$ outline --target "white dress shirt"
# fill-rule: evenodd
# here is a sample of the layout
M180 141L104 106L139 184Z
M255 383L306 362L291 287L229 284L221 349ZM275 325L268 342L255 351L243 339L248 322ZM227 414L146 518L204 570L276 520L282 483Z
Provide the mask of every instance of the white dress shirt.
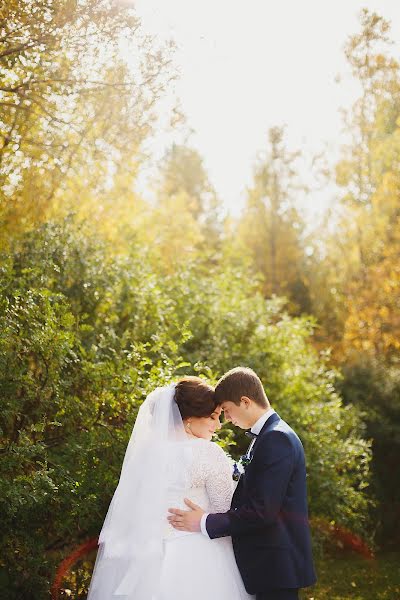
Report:
M250 430L250 431L256 435L258 435L262 429L264 425L271 415L272 415L276 412L273 408L269 408L266 412L262 414L260 418L254 423ZM201 531L205 536L209 537L206 527L206 519L210 513L204 513L201 519L200 525ZM252 440L250 445L246 453L246 456L249 456L255 442L257 438L255 436Z

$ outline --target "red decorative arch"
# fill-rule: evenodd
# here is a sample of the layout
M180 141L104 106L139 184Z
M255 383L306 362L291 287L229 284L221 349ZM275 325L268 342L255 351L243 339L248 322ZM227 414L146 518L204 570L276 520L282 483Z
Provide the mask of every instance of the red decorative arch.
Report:
M64 578L74 564L81 558L97 548L99 538L95 537L81 544L61 562L57 569L51 589L51 596L52 600L59 600L59 595L62 582Z

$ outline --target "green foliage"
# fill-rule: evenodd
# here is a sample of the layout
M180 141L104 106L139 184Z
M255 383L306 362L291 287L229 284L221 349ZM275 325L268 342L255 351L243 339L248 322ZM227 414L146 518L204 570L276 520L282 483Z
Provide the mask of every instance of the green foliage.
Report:
M45 225L36 236L29 235L15 252L2 262L1 345L1 450L2 566L8 598L43 598L59 555L53 553L97 532L118 479L122 458L139 403L151 389L169 379L181 362L177 353L177 342L186 336L179 323L172 323L164 332L160 322L166 317L164 300L155 288L154 278L145 276L138 263L124 261L113 263L106 258L103 246L90 239L79 241L81 233L72 229Z
M140 248L132 246L128 254L118 255L89 229L68 218L62 224L47 223L34 233L25 235L1 261L0 369L1 373L1 472L2 548L0 582L4 580L4 598L43 598L54 573L55 565L69 548L98 533L117 481L126 444L139 406L148 391L185 373L200 373L212 381L233 365L245 364L257 369L273 404L296 429L305 443L309 463L310 513L365 533L369 452L356 411L350 407L343 408L334 390L335 375L309 345L314 323L306 318L289 318L280 299L265 300L239 269L208 268L197 258L172 274L159 276ZM243 437L226 427L220 440L234 455L242 451Z
M319 356L309 344L314 322L307 318L290 318L283 310L283 301L278 299L266 300L250 285L243 287L244 273L225 271L205 280L200 288L196 282L196 293L189 291L181 305L193 336L185 344L183 356L192 364L207 364L212 373L221 374L233 366L242 364L253 368L261 377L271 402L299 433L305 446L308 459L310 508L311 514L334 520L360 533L365 530L369 501L365 492L368 487L369 476L370 444L363 439L363 428L357 410L350 406L344 408L335 390L337 373L329 369L323 356ZM243 437L239 436L239 450L243 451ZM185 276L189 281L191 274L187 272Z
M304 443L308 462L310 509L314 522L337 525L369 537L368 517L374 495L380 502L380 513L373 513L382 543L389 535L396 541L398 494L395 473L399 441L398 307L399 189L399 65L388 50L389 23L374 13L361 12L361 32L350 37L344 51L362 92L346 119L351 138L336 168L337 183L345 189L332 235L332 221L311 240L315 251L312 260L305 254L310 238L298 208L298 197L306 192L296 172L298 154L287 151L282 128L270 129L268 149L258 162L240 221L221 221L218 200L199 154L189 146L173 145L164 157L153 206L138 198L135 185L143 156L142 147L157 124L157 103L173 76L169 46L160 49L143 33L132 5L110 0L60 1L7 0L2 9L0 120L0 247L9 246L0 258L0 501L1 519L0 596L10 600L46 598L57 562L79 543L98 533L117 481L126 444L140 404L150 389L188 373L199 373L213 382L226 370L242 363L259 372L274 407L293 425ZM220 433L220 443L235 457L248 445L243 434L226 425ZM90 575L90 557L70 580L83 594ZM336 363L345 365L343 379L330 365L329 356L312 349L333 343ZM373 437L374 463L373 493L369 492L371 443ZM313 318L292 318L300 313L315 314L321 324L316 336ZM73 208L78 216L63 218Z
M397 365L390 367L382 361L373 360L360 356L357 362L344 368L343 373L344 377L340 387L345 402L362 407L367 428L367 435L373 439L373 470L372 489L379 503L378 510L373 513L377 531L377 541L383 546L389 546L398 547L400 536L398 524L398 516L400 505L400 494L397 475L398 469L398 459L400 448L400 371Z
M343 190L338 205L336 228L331 228L332 217L328 217L324 244L320 248L320 260L316 261L310 277L314 313L321 324L323 343L331 342L336 363L341 367L344 377L339 386L346 404L357 405L363 412L367 426L366 435L373 440L373 493L379 502L373 515L379 543L387 547L398 545L400 537L398 520L399 500L399 471L396 465L399 441L399 358L400 339L399 302L400 278L399 260L400 236L399 165L400 65L392 50L390 36L390 23L380 16L365 9L361 12L359 31L349 37L345 49L346 57L354 75L360 85L360 95L347 114L346 128L350 134L348 144L342 148L342 158L336 166L337 182Z
M43 593L47 586L45 549L47 536L53 529L54 524L49 517L53 510L59 509L60 485L65 489L72 484L66 470L53 461L51 448L57 441L68 435L69 423L60 416L69 409L64 392L63 376L69 364L75 361L74 348L75 334L69 331L75 322L63 297L44 290L14 290L3 299L1 314L0 370L1 374L1 398L2 402L1 425L0 497L2 518L2 568L13 565L13 571L7 575L18 583L16 589L10 579L4 589L5 597L14 597L13 593L27 591L31 586Z

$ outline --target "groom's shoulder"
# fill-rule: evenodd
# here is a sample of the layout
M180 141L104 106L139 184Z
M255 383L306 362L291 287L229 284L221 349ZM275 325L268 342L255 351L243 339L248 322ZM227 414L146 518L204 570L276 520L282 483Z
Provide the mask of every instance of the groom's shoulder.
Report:
M290 442L292 446L302 446L301 440L295 431L287 422L277 415L279 418L274 420L269 427L265 430L265 435L269 435L275 437L278 435L284 436Z
M273 430L281 432L285 434L292 435L290 434L295 433L292 427L284 420L280 417L278 419L273 422L271 426L271 430Z
M287 422L282 419L281 418L277 425L281 428L280 430L286 434L291 441L292 445L296 448L297 452L304 455L304 449L303 444L300 438L296 432Z

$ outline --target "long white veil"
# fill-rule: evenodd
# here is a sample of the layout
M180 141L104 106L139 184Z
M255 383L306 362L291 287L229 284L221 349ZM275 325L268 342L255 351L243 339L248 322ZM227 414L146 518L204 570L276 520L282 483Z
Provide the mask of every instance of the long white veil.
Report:
M188 441L179 409L175 401L175 385L155 389L141 405L126 452L119 481L99 537L99 549L87 600L132 600L151 600L157 593L163 549L163 533L168 524L166 506L171 479L170 462L174 462L173 483L183 490L185 485L185 463L175 459L180 446L177 442Z

